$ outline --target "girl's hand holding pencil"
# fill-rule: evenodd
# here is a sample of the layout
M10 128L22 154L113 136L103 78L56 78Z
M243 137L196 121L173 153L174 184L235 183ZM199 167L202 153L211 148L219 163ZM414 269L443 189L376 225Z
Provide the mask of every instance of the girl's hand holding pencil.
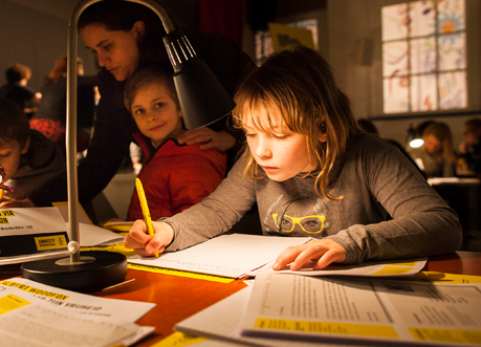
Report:
M168 223L162 222L152 222L154 232L154 236L149 235L147 226L144 220L136 220L128 234L125 238L124 243L125 247L134 249L135 253L141 256L152 256L156 251L162 253L169 244L173 241L174 235L174 230Z

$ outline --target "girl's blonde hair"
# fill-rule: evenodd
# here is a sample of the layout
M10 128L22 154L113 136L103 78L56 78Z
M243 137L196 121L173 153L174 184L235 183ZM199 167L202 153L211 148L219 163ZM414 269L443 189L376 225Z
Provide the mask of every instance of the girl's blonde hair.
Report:
M439 122L434 122L429 125L426 128L423 132L423 137L431 135L438 139L441 143L441 150L443 158L447 161L454 161L454 154L452 136L450 129L445 123Z
M249 118L258 131L274 131L271 111L278 110L282 117L282 126L286 126L292 131L306 135L307 146L311 165L314 161L320 169L315 184L316 193L331 200L337 200L342 198L331 195L328 191L329 182L328 176L337 158L345 152L348 141L359 129L351 113L349 100L345 94L339 90L333 76L331 66L315 51L304 46L300 46L292 51L285 51L275 54L270 57L240 85L235 97L236 107L233 111L233 116L235 127L242 128ZM243 174L255 178L265 177L265 173L256 163L248 148L248 160ZM327 142L321 143L318 138L321 133L327 135Z

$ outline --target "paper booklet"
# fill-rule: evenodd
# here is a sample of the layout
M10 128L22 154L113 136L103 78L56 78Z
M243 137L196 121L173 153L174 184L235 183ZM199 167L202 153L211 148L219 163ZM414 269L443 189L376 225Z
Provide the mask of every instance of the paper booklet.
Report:
M110 346L119 344L129 346L154 331L154 327L142 327L133 323L152 309L156 304L123 300L102 298L74 292L42 284L22 278L15 278L7 280L0 281L0 325L1 345L12 347L30 346L34 347L59 346Z
M479 346L481 342L481 284L432 284L428 283L381 280L373 281L359 279L355 280L272 274L259 274L256 278L244 315L239 327L242 336L283 338L324 342L354 342L362 344L377 343L396 343L413 345Z
M275 260L279 254L289 246L302 244L312 239L308 237L282 237L249 235L239 234L232 234L230 235L222 235L186 249L176 252L160 254L159 258L144 258L137 256L128 258L129 263L186 271L232 278L239 278L271 261Z

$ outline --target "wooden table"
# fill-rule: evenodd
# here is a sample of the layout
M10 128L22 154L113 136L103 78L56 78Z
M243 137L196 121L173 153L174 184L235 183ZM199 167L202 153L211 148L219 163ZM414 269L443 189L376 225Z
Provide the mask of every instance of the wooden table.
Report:
M140 325L156 327L155 333L134 346L149 346L171 334L176 323L223 299L246 286L242 281L238 280L227 284L221 283L132 270L128 270L126 280L135 279L135 281L104 292L94 293L94 295L111 298L157 303L157 306L136 323ZM429 258L425 271L435 271L458 274L475 275L481 276L481 253L460 251L454 254Z

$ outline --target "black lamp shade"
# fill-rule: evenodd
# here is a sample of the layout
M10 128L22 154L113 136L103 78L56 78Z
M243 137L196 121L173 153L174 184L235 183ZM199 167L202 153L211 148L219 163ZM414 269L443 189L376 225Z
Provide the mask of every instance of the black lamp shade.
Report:
M210 124L224 117L235 107L235 104L230 96L207 65L197 57L187 38L179 29L165 36L163 40L174 70L174 81L180 105L182 111L184 124L187 129L192 129L202 127Z

